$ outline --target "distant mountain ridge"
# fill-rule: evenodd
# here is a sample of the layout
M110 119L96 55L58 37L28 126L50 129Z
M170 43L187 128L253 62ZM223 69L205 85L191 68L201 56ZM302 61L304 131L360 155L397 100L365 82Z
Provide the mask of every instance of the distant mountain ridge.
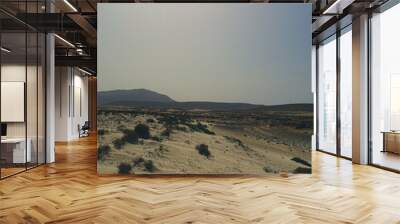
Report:
M196 109L201 110L213 110L217 111L232 110L262 110L285 111L306 111L313 112L313 104L296 104L274 105L269 106L245 103L212 102L203 101L183 102L178 102L167 96L156 92L145 89L133 89L131 90L122 90L102 91L98 92L98 105L101 107L111 106L134 107L144 108L165 109L170 109L192 110Z
M104 105L112 103L117 101L122 102L138 101L151 102L158 102L171 103L175 102L175 101L166 95L155 92L150 90L144 89L132 89L130 90L120 90L102 91L98 92L98 105Z

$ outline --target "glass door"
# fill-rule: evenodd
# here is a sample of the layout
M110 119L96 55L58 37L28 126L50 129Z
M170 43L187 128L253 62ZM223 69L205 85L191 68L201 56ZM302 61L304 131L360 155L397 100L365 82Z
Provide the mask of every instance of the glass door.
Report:
M1 143L0 147L1 153L1 177L3 178L26 170L26 164L31 161L31 151L26 149L28 145L26 139L27 127L26 120L26 82L27 68L26 63L27 55L26 32L13 32L7 33L3 32L1 35L1 75L0 79L1 83Z
M13 18L0 12L0 45L1 49L0 60L0 96L0 119L1 127L0 131L1 135L0 154L0 179L10 176L45 163L45 69L46 54L45 49L46 40L44 34L22 22L13 20ZM43 9L44 1L19 1L15 9L19 14L27 13L44 13ZM0 6L15 5L16 2L1 2ZM3 20L9 21L6 24Z

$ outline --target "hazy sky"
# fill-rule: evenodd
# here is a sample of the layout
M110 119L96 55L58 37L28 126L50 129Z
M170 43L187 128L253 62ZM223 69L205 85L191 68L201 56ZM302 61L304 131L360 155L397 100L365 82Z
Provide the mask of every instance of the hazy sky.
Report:
M98 29L98 90L127 89L146 88L169 96L178 101L198 101L243 102L270 105L292 103L312 103L311 83L311 4L249 4L245 3L219 4L117 4L99 4Z

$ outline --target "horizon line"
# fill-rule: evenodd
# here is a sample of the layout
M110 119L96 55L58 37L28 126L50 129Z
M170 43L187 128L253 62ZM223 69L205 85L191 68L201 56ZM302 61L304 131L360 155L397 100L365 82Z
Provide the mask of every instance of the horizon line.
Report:
M191 102L198 103L221 103L240 104L247 104L259 106L272 106L285 105L304 104L314 104L314 102L304 102L288 103L268 104L264 104L248 102L228 101L216 101L210 100L184 101L178 101L171 97L167 94L161 93L160 92L149 89L143 88L134 88L126 89L118 88L120 89L102 90L97 90L97 93L101 92L120 91L139 90L144 90L156 93L167 97L176 103L193 103ZM157 101L147 101L133 100L131 101L144 102L154 102L165 103L167 102Z

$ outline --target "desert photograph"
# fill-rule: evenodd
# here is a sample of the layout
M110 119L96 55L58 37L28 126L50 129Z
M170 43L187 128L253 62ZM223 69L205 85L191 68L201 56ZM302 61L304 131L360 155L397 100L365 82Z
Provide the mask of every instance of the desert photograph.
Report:
M309 21L287 19L287 8L277 6L273 8L262 6L254 7L236 4L208 5L172 5L167 6L137 7L125 12L123 7L117 8L122 16L101 18L104 26L117 23L117 18L122 17L129 21L126 25L113 27L113 32L103 32L103 25L98 28L104 35L100 36L98 87L97 98L98 174L219 174L260 175L286 173L311 173L311 141L313 133L313 95L311 91L311 53L309 32L304 32L304 25ZM286 29L296 30L296 35L286 35Z

